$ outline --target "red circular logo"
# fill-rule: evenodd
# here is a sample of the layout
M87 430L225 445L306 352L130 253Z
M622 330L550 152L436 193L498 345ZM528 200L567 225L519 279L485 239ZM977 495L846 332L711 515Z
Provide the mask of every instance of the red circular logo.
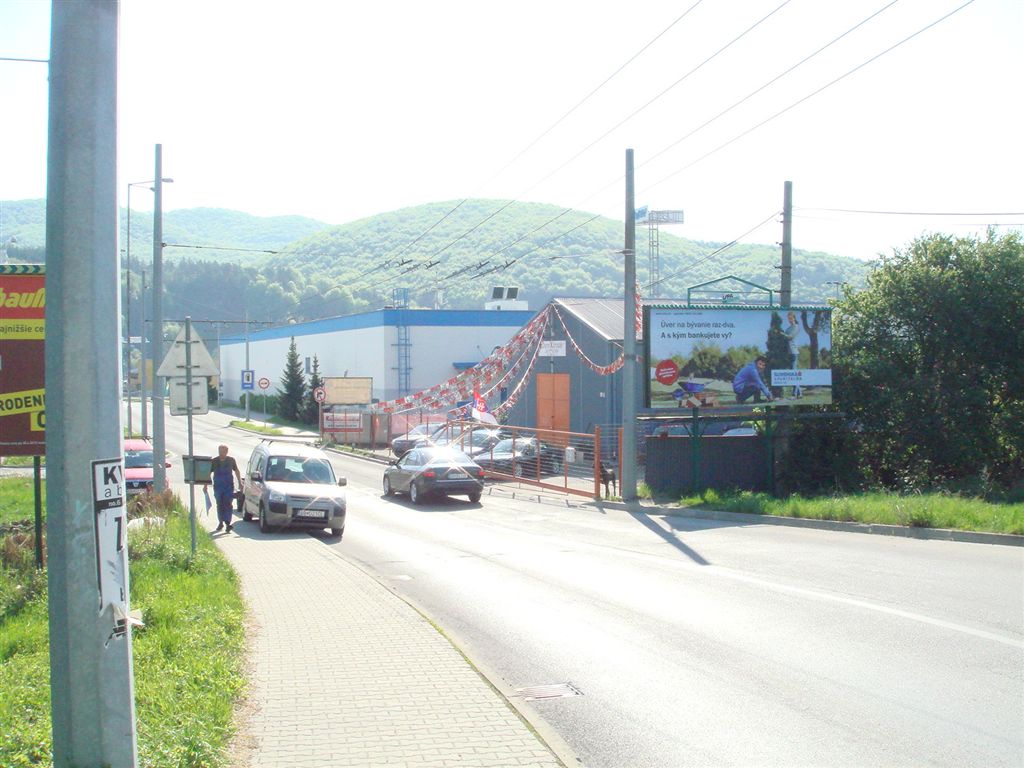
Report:
M675 362L671 359L667 359L660 362L655 369L655 377L657 381L665 385L672 385L677 381L679 373L679 369Z

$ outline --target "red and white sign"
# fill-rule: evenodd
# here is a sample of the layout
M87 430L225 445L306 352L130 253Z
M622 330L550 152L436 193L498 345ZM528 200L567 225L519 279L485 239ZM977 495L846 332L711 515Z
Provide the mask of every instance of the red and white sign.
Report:
M325 412L323 415L323 431L328 432L361 432L363 423L361 412L343 412L339 413Z
M263 377L258 380L258 386L261 390L265 390L269 388L271 383L269 379L265 377Z
M326 390L322 387L316 387L313 392L313 396L314 400L318 403L323 403L326 398Z
M678 380L679 369L676 363L671 359L662 360L656 367L655 372L655 377L657 381L667 386L674 384Z

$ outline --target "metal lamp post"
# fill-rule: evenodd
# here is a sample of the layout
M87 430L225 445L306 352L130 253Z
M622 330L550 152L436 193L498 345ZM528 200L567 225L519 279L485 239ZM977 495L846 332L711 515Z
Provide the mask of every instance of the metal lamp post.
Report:
M127 419L129 436L133 435L131 376L130 372L131 364L131 209L130 199L132 186L136 186L152 184L153 180L128 183L127 188L126 207L127 205L126 222L126 298L125 311L126 341L128 352L127 369ZM173 183L173 179L164 177L161 181L167 183ZM144 375L144 365L140 376L140 380ZM143 351L143 362L146 357ZM143 323L143 336L145 327Z

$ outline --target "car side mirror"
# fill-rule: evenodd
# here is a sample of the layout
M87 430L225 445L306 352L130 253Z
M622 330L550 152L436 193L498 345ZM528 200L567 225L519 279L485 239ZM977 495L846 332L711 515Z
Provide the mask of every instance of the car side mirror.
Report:
M343 477L338 480L338 485L343 487L348 485L347 484L347 478Z
M170 468L172 466L171 462L166 462L165 465L166 468Z
M262 482L263 478L262 473L258 471L254 471L250 476L250 480L257 482Z
M396 460L392 460L388 461L388 463L389 466L396 466L398 463L398 461Z

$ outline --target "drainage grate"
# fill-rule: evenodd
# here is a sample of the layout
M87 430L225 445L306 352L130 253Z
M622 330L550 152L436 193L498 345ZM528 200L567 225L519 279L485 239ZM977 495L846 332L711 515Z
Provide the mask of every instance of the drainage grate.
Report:
M515 689L515 695L523 697L526 701L577 696L583 695L581 691L569 683L559 683L557 684L539 685Z

